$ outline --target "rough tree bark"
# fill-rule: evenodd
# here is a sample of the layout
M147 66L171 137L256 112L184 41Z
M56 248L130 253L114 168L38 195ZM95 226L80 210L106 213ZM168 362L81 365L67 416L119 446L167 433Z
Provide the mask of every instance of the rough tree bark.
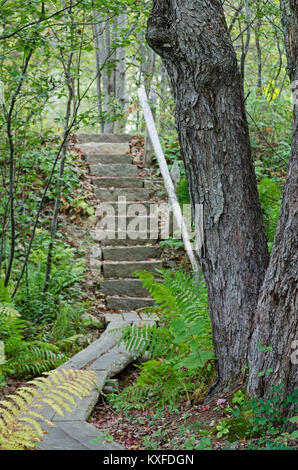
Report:
M251 155L248 127L245 110L241 76L225 19L221 0L154 0L147 30L147 42L162 57L169 74L174 92L177 125L182 155L185 164L190 190L192 204L204 204L204 247L197 253L207 284L214 345L217 359L217 379L210 396L233 386L244 378L243 366L247 363L248 349L253 317L268 261L267 244Z
M291 393L298 384L298 367L295 352L298 348L294 342L298 340L298 293L297 289L298 273L297 269L298 263L298 207L297 186L298 164L298 5L296 0L281 0L283 19L283 24L288 61L288 69L291 81L296 90L294 102L294 113L292 149L284 192L282 206L273 249L260 296L256 315L254 319L253 331L249 357L249 364L250 372L248 384L248 394L269 397L273 386L284 382L284 395ZM259 351L258 344L264 347L269 347L273 350ZM259 376L259 372L267 372L273 371L267 375Z

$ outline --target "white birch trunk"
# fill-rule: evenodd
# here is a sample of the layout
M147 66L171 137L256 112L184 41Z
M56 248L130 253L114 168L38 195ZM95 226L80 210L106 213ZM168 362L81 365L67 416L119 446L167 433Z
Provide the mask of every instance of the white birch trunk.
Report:
M104 38L106 55L107 66L104 71L103 75L104 91L104 95L105 111L111 118L114 114L113 105L115 94L115 75L113 63L114 55L112 50L112 46L113 38L111 32L111 26L109 18L105 24ZM104 127L104 133L113 133L114 129L114 121L106 121Z
M117 106L121 114L125 113L125 108L127 99L126 94L126 47L118 47L116 50L116 75L115 79L116 87L116 96ZM127 17L126 13L121 13L118 17L116 22L117 26L117 32L118 38L123 36L122 35L127 26ZM126 126L121 120L116 123L116 129L120 131Z
M99 118L101 126L101 132L104 133L104 125L102 121L102 113L103 109L102 100L102 94L101 96L102 90L101 80L103 61L103 57L104 53L101 49L100 37L103 35L102 18L101 14L97 11L93 11L94 25L93 23L94 41L95 52L96 64L96 75L97 97L97 101Z

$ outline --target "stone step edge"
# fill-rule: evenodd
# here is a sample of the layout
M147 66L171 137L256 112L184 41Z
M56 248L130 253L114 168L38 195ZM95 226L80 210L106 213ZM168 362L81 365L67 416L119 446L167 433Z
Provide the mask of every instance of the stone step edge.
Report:
M110 260L103 260L102 263L103 264L117 265L121 265L142 264L155 264L157 263L162 265L163 263L163 261L159 259L155 259L153 258L149 260L137 260L139 261L127 260L118 261Z
M107 144L112 143L125 143L130 142L130 141L133 136L129 134L116 134L104 133L94 134L79 133L75 134L75 136L78 141L78 143L103 143Z

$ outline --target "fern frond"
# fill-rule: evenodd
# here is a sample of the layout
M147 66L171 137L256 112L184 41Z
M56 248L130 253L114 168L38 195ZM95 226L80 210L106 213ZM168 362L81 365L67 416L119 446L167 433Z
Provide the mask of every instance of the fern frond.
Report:
M0 306L0 316L4 316L8 318L13 318L20 317L20 313L14 308L13 304L9 303L1 303Z
M42 427L42 423L50 425L50 421L43 417L42 413L36 411L36 409L40 409L43 404L47 404L59 415L64 416L65 411L72 411L69 402L73 405L77 403L71 396L75 390L75 395L81 399L88 395L93 389L96 382L96 373L90 370L57 370L46 373L47 377L39 378L29 382L30 386L20 388L15 394L5 398L5 400L0 401L0 450L22 450L31 448L44 437L44 431ZM63 392L62 387L67 391Z
M29 378L27 377L37 376L54 368L57 367L64 362L65 358L64 354L55 352L48 349L34 347L26 351L19 352L17 356L13 358L8 360L4 366L3 364L3 371L9 370L11 374L17 375L18 377L22 377Z
M134 389L137 395L143 393L143 398L160 400L163 404L168 400L176 399L181 393L188 393L189 387L194 386L189 380L189 370L202 373L203 368L208 361L213 360L213 353L211 327L207 306L207 293L204 285L198 285L196 281L182 271L163 270L163 280L158 279L150 272L139 272L135 275L142 280L143 287L145 287L155 301L155 306L146 309L146 313L157 314L159 321L159 327L140 325L127 326L122 329L120 342L124 342L129 351L140 353L147 351L152 359L139 367L141 371L136 384L129 391L125 399L130 398L130 391ZM132 402L136 404L132 392L131 397Z
M132 326L128 325L122 329L122 334L119 341L125 344L129 352L134 352L138 354L148 351L153 359L168 354L173 348L173 334L166 328L156 327L145 324L133 324Z

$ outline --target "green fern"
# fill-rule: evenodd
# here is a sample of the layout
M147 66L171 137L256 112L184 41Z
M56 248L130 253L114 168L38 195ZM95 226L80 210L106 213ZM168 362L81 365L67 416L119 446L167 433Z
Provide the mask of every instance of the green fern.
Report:
M2 303L0 306L0 340L4 342L6 362L0 365L0 372L2 376L7 377L13 375L22 378L34 377L50 370L61 364L65 359L65 355L61 354L56 346L39 341L25 341L24 335L27 324L20 316L19 312L15 309L13 303Z
M152 359L139 367L141 371L137 383L125 392L125 400L131 400L136 405L135 396L141 395L145 398L162 403L177 399L182 393L187 395L194 386L191 379L196 374L203 380L213 374L213 369L210 365L210 361L214 361L210 321L207 309L207 294L204 286L199 284L188 275L179 271L168 270L163 272L163 281L156 279L152 273L144 272L135 274L142 280L143 285L148 291L157 304L145 310L150 314L159 316L159 327L150 326L145 323L123 327L120 341L125 344L129 351L133 351L139 354L147 351Z
M208 326L209 322L208 314L206 310L207 298L206 290L203 285L198 285L197 282L188 275L181 271L163 270L163 281L156 280L154 275L148 272L137 272L135 275L141 279L144 286L158 305L158 310L155 306L151 309L152 313L157 312L165 319L171 320L175 317L183 317L188 324L197 320L199 317L205 319Z
M144 323L145 324L140 324L128 325L122 328L122 332L120 342L125 343L127 349L131 352L135 351L139 354L142 352L149 352L152 358L157 358L165 355L172 349L173 343L172 344L173 338L172 333L167 328L157 327L152 327Z
M3 374L14 375L18 377L25 378L35 377L45 372L47 372L63 363L65 360L65 355L61 353L57 352L57 348L47 345L48 349L43 346L37 347L31 347L31 349L19 352L17 356L7 361L2 367Z
M3 280L1 278L0 281L0 303L11 303L12 301L12 300L7 287L4 284Z
M76 334L66 338L56 341L56 346L63 350L68 351L72 348L77 345L79 341L84 339L86 337L82 334Z
M13 318L20 317L20 313L15 309L11 303L3 303L1 304L0 305L0 317L8 317Z

